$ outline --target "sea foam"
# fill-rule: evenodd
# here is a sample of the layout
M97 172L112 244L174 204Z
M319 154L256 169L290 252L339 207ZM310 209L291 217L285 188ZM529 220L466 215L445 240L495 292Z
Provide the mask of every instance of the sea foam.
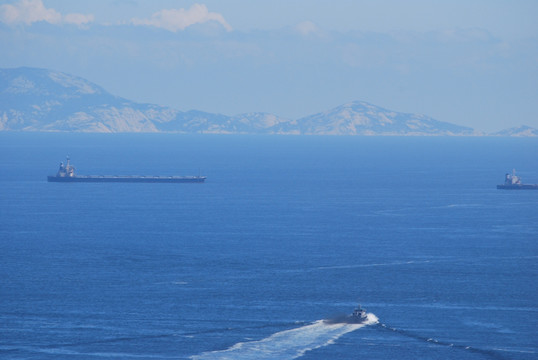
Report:
M276 360L293 359L298 358L308 351L332 344L336 340L347 333L378 322L378 318L374 314L368 313L368 321L362 324L326 324L322 319L311 324L293 329L278 332L262 340L238 343L227 349L219 351L207 352L191 357L192 360L225 359L232 359L236 360L245 359L272 359Z

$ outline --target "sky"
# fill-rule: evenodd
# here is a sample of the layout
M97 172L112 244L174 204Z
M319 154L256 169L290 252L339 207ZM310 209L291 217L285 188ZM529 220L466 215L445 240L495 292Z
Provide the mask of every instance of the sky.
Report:
M538 129L538 0L330 0L151 0L0 0L0 68L27 66L51 69L82 77L99 85L111 93L138 102L158 104L185 111L192 109L229 115L251 112L266 112L293 119L324 111L351 101L366 101L390 110L428 115L438 120L470 127L480 131L492 132L524 124Z

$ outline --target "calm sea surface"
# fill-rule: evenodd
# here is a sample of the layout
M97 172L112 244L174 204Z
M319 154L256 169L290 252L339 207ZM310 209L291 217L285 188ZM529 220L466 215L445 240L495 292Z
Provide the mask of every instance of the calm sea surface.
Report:
M538 183L538 139L485 138L230 136L46 134L0 133L0 359L15 359L525 359L538 359L538 191L501 191L494 187L515 167L525 182ZM69 153L80 174L208 175L206 184L66 184L45 182ZM370 314L370 325L327 325L319 320L351 311L358 300Z

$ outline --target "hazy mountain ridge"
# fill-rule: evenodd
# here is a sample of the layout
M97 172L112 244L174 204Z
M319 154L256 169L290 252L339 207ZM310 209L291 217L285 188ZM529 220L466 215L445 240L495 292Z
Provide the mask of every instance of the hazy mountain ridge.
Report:
M173 108L150 104L142 104L112 95L99 86L82 78L51 70L21 67L13 69L0 69L0 131L65 131L88 132L166 132L189 133L240 134L370 135L484 135L470 128L436 120L428 116L391 111L365 102L357 101L345 104L332 109L295 120L283 118L273 114L257 112L231 116L194 110L184 112ZM494 134L500 136L537 136L538 130L530 128L523 131L501 132Z
M504 136L525 137L534 137L538 136L538 129L537 129L524 125L518 127L514 127L497 132L491 134L491 135L496 136Z

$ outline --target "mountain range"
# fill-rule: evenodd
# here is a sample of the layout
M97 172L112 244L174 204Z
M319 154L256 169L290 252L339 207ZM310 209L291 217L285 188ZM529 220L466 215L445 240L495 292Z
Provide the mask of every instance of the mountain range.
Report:
M79 77L60 72L43 69L22 67L10 69L0 69L0 131L131 132L157 132L235 134L356 135L459 135L467 136L483 134L470 128L436 120L428 116L392 111L361 101L350 102L326 111L297 119L289 119L268 113L248 113L231 116L194 110L182 111L168 107L134 102L111 94L98 85ZM491 135L504 136L538 136L538 130L526 127L505 130Z

